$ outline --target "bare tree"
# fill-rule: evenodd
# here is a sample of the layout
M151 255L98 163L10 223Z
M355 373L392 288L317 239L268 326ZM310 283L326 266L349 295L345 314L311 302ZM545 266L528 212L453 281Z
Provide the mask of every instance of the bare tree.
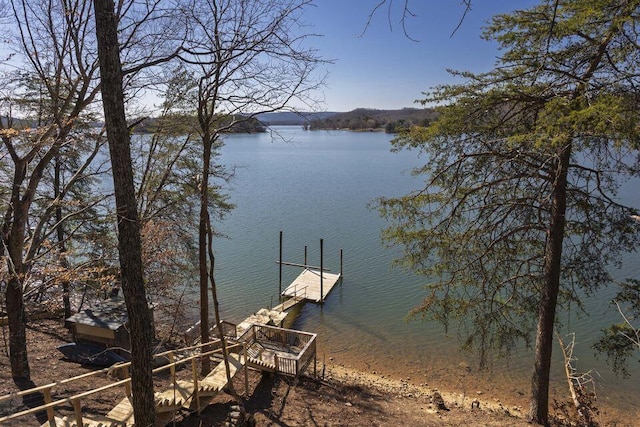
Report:
M8 278L5 293L10 335L9 341L12 376L17 379L30 379L25 336L25 310L23 296L24 286L36 248L42 240L37 233L31 239L29 248L24 247L28 239L29 214L40 184L47 168L65 145L73 143L74 138L70 138L74 124L93 101L97 93L97 85L95 79L96 65L93 59L92 48L86 37L86 11L79 7L74 14L66 14L63 6L14 0L11 9L18 32L16 44L31 74L21 76L23 83L35 80L44 95L38 111L42 120L37 120L38 127L30 130L26 123L18 124L12 116L17 103L7 100L5 117L0 124L2 130L3 158L9 159L12 165L11 192L8 203L3 205L2 245L0 254L7 257ZM81 4L71 2L72 7Z
M411 31L407 27L407 21L412 18L417 18L417 15L411 10L411 0L398 0L397 2L393 0L379 0L368 15L366 23L361 35L364 35L370 26L375 17L381 10L386 8L387 19L390 30L393 30L394 24L392 17L394 16L394 9L400 9L400 17L398 21L404 34L409 40L418 41L411 35ZM451 36L455 34L462 24L469 11L471 10L472 2L471 0L461 0L460 3L463 8L458 24L452 31ZM399 2L400 6L396 6Z
M221 135L240 121L250 120L259 113L290 108L294 100L303 105L313 105L312 92L323 82L312 78L315 68L321 61L315 52L303 45L310 35L302 32L300 13L312 3L308 0L272 0L244 1L225 0L216 2L196 1L190 20L194 25L191 40L179 56L198 84L195 97L203 158L200 191L199 242L201 325L201 342L209 342L208 288L211 284L216 323L221 331L214 271L214 257L212 247L213 232L210 217L211 197L210 178L227 178L225 170L214 162L222 145ZM225 357L228 375L228 361Z

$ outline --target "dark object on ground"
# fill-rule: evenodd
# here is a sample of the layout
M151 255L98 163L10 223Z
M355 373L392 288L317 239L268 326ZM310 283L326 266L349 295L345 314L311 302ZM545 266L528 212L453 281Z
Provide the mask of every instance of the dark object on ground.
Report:
M448 411L450 410L446 407L445 401L439 392L435 391L432 397L433 404L438 408L436 409Z
M127 359L111 350L98 345L87 343L67 343L56 348L64 355L65 358L74 362L84 364L96 366L107 367L119 362L127 362Z

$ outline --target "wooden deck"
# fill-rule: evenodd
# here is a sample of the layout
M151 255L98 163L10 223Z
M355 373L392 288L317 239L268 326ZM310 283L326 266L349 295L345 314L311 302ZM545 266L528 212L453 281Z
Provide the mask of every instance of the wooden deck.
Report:
M300 298L316 302L322 302L341 278L340 274L327 273L326 271L322 273L322 288L321 283L320 270L314 270L306 267L303 272L282 292L282 296Z

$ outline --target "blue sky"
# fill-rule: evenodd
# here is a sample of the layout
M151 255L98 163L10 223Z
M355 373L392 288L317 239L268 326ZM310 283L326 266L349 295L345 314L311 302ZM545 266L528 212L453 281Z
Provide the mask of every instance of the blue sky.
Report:
M420 106L413 101L420 98L422 93L439 84L453 81L445 69L468 70L478 72L487 71L493 67L498 53L496 45L480 38L481 29L494 14L525 8L534 4L534 0L474 0L460 28L455 34L451 35L462 17L465 8L460 0L409 0L409 8L418 16L408 19L407 28L409 35L419 42L411 41L404 35L400 22L403 0L393 0L390 16L388 4L377 11L368 29L362 34L370 13L380 0L315 0L316 7L309 8L303 19L313 27L308 30L324 36L309 40L311 46L318 49L321 57L336 61L326 66L328 73L327 86L324 91L324 108L329 111L349 111L359 107L389 109Z
M369 27L364 32L370 13L381 0L314 0L314 5L306 10L303 17L307 32L322 35L308 39L308 47L315 48L323 58L335 62L321 66L320 73L328 72L321 108L328 111L349 111L359 107L383 109L391 109L421 106L414 101L423 97L422 93L439 84L452 82L451 76L445 70L449 68L479 72L490 70L494 65L498 51L496 45L480 38L481 29L493 15L531 6L537 0L472 0L472 8L465 17L460 28L452 35L466 10L461 0L407 0L410 10L417 16L408 18L406 25L409 36L419 41L412 41L404 35L400 22L404 0L388 0L374 15ZM0 44L0 56L5 54L4 45Z

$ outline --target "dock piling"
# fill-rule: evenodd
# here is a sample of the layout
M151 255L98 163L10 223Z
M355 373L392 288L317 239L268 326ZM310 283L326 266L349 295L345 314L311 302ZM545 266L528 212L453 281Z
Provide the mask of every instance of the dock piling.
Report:
M324 302L323 281L323 239L320 239L320 303Z
M279 295L283 294L282 293L282 265L283 257L282 259L283 249L283 231L280 231L279 236L279 288Z

